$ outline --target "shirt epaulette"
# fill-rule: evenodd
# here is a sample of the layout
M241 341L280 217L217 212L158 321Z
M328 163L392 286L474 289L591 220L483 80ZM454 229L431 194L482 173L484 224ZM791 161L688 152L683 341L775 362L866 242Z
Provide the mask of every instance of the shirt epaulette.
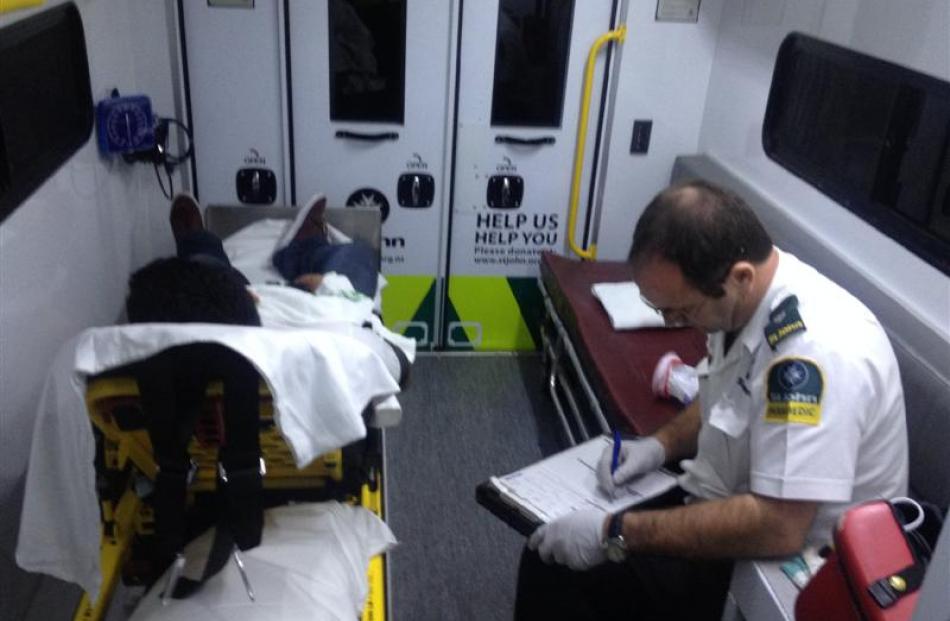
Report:
M806 327L798 311L798 298L794 295L789 295L769 314L769 321L764 330L765 337L771 349L775 350L782 341L794 334L805 331Z

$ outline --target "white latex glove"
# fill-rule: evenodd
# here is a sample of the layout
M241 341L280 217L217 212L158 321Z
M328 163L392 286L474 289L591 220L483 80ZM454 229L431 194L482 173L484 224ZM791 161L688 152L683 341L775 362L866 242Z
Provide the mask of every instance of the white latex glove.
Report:
M612 443L605 448L598 463L597 476L599 486L609 495L613 495L617 487L625 485L638 476L659 468L666 460L665 450L660 442L652 437L648 437L622 441L618 462L618 466L615 472L611 474L613 447Z
M552 561L566 565L574 570L584 570L606 561L606 554L603 542L605 523L608 516L603 511L596 509L581 509L561 517L540 527L532 534L527 543L529 549L537 550L542 560L548 563Z

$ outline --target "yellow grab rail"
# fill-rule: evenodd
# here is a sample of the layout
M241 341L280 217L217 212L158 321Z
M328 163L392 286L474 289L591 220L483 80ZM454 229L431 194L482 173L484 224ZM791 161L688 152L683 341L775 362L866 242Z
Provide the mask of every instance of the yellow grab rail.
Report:
M608 32L600 36L594 43L589 52L586 65L582 102L579 121L572 182L568 223L568 243L571 250L580 257L586 259L596 259L596 245L592 244L587 250L580 248L574 238L575 234L581 180L583 168L585 147L596 58L602 46L611 41L624 42L626 35L626 25Z

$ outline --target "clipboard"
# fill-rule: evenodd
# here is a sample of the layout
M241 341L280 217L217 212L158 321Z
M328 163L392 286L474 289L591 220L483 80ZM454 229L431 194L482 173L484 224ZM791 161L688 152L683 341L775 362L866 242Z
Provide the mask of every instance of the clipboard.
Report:
M672 494L681 495L674 473L660 469L640 477L618 490L616 497L610 498L596 486L596 465L603 451L612 445L613 439L604 435L568 449L514 472L498 477L492 477L476 487L476 501L519 533L527 536L542 524L575 510L583 508L598 508L606 514L613 513L638 505L646 507L668 504Z

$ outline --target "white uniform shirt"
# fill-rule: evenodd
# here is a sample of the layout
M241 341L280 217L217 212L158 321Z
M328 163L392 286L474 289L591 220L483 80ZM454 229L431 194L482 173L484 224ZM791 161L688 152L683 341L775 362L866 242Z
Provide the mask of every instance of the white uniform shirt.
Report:
M903 394L896 359L883 328L869 310L853 296L792 255L779 251L779 264L769 290L750 321L736 337L727 354L723 354L725 335L719 332L708 338L708 357L699 366L702 421L696 458L682 462L681 486L695 496L710 499L750 492L774 498L819 501L819 510L805 542L810 545L827 544L836 518L850 505L875 498L887 498L907 494L908 452Z

